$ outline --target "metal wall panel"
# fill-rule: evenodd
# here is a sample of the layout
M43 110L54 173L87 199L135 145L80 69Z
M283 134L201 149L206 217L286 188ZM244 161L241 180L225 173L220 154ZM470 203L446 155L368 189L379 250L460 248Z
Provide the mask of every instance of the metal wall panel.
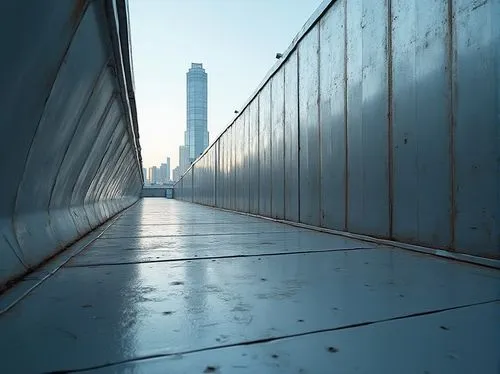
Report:
M393 235L402 240L446 247L451 246L451 212L450 123L450 65L448 59L448 1L420 0L393 0L392 5L392 75L393 79L392 112L393 196Z
M244 130L244 126L243 115L237 119L233 125L234 131L233 136L235 144L234 150L235 154L234 175L235 173L235 210L244 211L245 202L248 200L248 194L245 199L245 195L246 190L244 189L245 179L245 174L247 171L244 166L245 159L244 140L245 142Z
M298 107L298 54L296 51L291 54L289 58L283 66L285 79L285 121L284 125L285 141L285 181L284 186L285 190L285 219L296 222L299 222L299 154Z
M347 69L347 114L348 178L348 231L388 238L390 233L389 216L389 174L388 145L389 131L388 127L387 26L387 2L366 0L347 1L347 52L348 56Z
M240 186L242 177L241 176L243 169L241 166L242 163L241 160L243 156L241 148L241 139L240 120L238 119L233 122L232 127L233 131L232 135L233 141L233 168L234 190L234 210L239 211L241 210L241 199Z
M242 139L242 146L244 157L243 157L241 189L241 195L242 201L241 210L244 212L249 212L250 206L249 196L250 192L249 190L250 184L250 137L249 112L248 107L243 113L240 118L244 119L242 123L243 126L238 136Z
M229 196L230 200L228 205L229 209L236 209L235 198L235 141L234 137L235 133L234 128L234 123L228 130L228 136L229 146L228 144L229 160L228 180Z
M222 207L223 189L222 177L221 150L221 139L219 138L215 144L215 150L216 154L215 159L216 159L215 170L216 175L215 180L215 206Z
M321 155L321 226L341 230L346 230L346 185L347 181L346 154L346 118L345 114L346 106L345 96L346 92L345 75L345 0L339 0L330 8L320 21L320 145Z
M332 0L308 29L304 29L234 123L215 144L211 162L208 151L198 162L195 172L195 184L207 182L196 174L212 162L212 190L218 206L369 235L442 248L447 248L486 257L500 257L500 125L500 103L498 99L500 76L500 0L473 1L397 0L378 2L367 0ZM99 174L89 189L95 197L119 195L121 181L128 177L128 168L123 176ZM102 218L116 207L97 205L93 214ZM125 155L119 159L120 165L126 165L131 149L113 146ZM100 179L113 181L109 187L102 188Z
M272 203L271 216L275 218L284 218L284 183L285 179L284 170L284 70L279 70L271 81L271 118L272 122L271 127L271 143L272 189L271 193L272 199Z
M257 95L247 108L249 112L249 138L250 142L249 155L249 186L249 195L250 213L259 214L259 135L259 106L258 97Z
M268 82L259 94L259 131L258 135L259 145L259 214L266 216L271 216L271 210L272 173L271 166L271 92L270 85Z
M220 179L221 183L219 187L221 190L220 207L227 208L228 206L228 196L229 192L227 186L227 149L226 144L227 132L222 134L219 140L219 146L220 154L219 158L220 164Z
M299 112L300 182L300 222L320 226L320 198L321 194L320 179L320 154L319 145L320 141L318 104L319 98L319 26L315 25L301 42L299 49Z
M211 147L210 152L210 158L211 156L209 167L210 177L210 189L209 204L213 206L216 206L216 192L217 162L217 145L215 145Z
M500 258L500 31L500 0L481 1L453 0L453 15L455 20L454 35L454 61L455 91L453 96L455 101L454 148L455 166L454 170L455 222L455 246L462 251L479 255Z

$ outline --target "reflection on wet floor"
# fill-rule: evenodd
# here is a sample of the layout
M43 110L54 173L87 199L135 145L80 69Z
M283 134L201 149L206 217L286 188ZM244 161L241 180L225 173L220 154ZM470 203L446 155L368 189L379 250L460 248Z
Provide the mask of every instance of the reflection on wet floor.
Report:
M201 206L165 199L144 199L126 211L95 241L9 311L0 316L1 372L33 372L66 371L87 369L98 372L193 373L328 373L332 372L399 373L497 373L500 344L500 273L495 270L313 231ZM18 352L24 352L30 360L19 360Z

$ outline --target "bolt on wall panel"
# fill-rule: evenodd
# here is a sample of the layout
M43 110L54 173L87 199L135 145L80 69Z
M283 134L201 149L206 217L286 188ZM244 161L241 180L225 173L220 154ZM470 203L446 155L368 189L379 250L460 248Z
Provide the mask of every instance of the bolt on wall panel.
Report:
M320 21L320 145L321 153L321 226L339 230L346 230L346 185L347 181L346 134L345 66L346 62L345 49L345 0L339 0L334 3Z
M271 93L269 81L263 88L259 94L259 131L258 135L259 145L259 214L266 216L271 216L271 210L272 173L271 166Z
M320 157L319 142L320 142L318 105L319 97L319 26L317 25L304 37L299 46L299 79L298 83L299 89L299 135L300 189L300 222L313 225L320 226L320 221L321 190L320 183Z
M500 0L478 1L454 0L452 6L455 23L453 32L454 79L454 149L455 245L459 250L482 256L500 258L500 96Z
M296 222L299 222L299 143L298 120L298 54L296 50L289 57L283 67L284 71L285 89L284 135L285 181L284 180L285 215L285 219Z
M250 213L257 214L259 213L259 135L259 109L258 96L256 96L247 108L249 112L249 138L250 142L249 147L249 186L249 193Z
M451 93L449 53L448 14L448 1L420 0L392 0L392 7L392 139L393 171L393 237L403 241L446 247L451 246L451 220L450 115Z
M390 234L389 211L389 154L388 95L387 22L387 2L367 0L347 1L347 107L348 187L348 231L388 238Z
M271 143L272 189L271 193L272 199L272 203L271 216L275 218L284 219L284 183L285 179L284 168L284 70L280 69L271 80L271 95L272 99L271 106Z

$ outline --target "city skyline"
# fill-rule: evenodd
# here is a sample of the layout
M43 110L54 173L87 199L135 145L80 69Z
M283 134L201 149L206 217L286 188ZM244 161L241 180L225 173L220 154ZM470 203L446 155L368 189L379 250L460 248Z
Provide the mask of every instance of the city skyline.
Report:
M323 0L294 0L291 8L289 0L241 0L237 1L215 0L208 1L190 0L186 1L164 0L130 0L131 43L140 138L144 166L161 165L166 155L170 156L172 168L179 164L179 145L183 144L186 119L186 82L185 73L192 62L203 62L203 66L209 74L207 120L211 140L215 139L234 117L234 110L239 110L259 84L276 61L275 56L277 52L283 52L290 44L298 31ZM279 18L280 28L275 27ZM259 47L248 48L249 44Z

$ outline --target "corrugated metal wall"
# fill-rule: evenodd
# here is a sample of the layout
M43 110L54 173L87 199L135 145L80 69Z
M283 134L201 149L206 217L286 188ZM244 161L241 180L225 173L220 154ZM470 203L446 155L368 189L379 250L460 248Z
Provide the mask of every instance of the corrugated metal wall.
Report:
M324 2L234 121L200 158L176 186L175 195L179 199L329 228L487 257L500 258L500 24L500 0L385 0L339 0Z
M31 0L27 1L5 1L0 4L0 37L2 49L0 64L0 173L1 177L0 198L0 288L8 281L26 272L137 200L142 186L142 173L131 81L126 30L123 20L126 14L124 1Z

